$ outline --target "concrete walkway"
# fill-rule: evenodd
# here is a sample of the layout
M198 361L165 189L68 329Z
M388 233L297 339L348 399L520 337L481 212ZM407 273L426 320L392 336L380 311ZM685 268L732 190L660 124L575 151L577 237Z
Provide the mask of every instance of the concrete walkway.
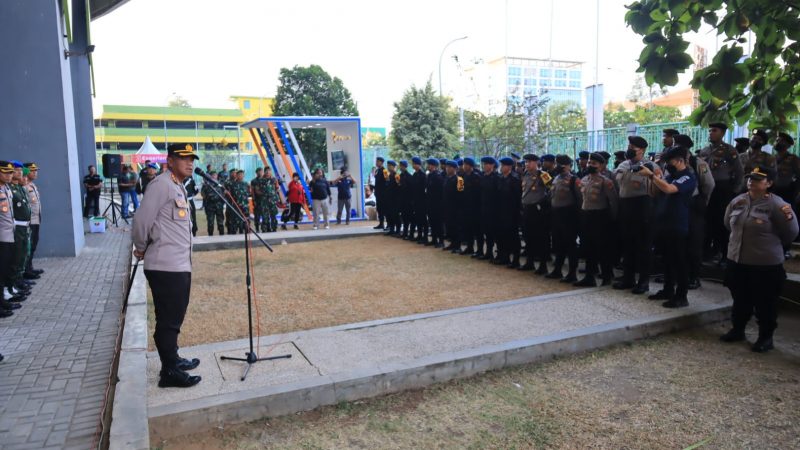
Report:
M0 445L3 449L90 448L100 430L101 416L117 339L123 299L123 289L130 262L130 236L126 229L112 227L106 234L86 234L86 246L78 257L35 259L35 266L46 271L34 288L32 294L13 317L0 319L0 350L6 358L0 365Z
M560 354L600 347L724 318L729 304L728 292L722 286L707 282L702 289L690 293L691 306L676 311L663 308L659 302L608 288L588 289L430 313L300 332L262 338L259 357L290 354L292 358L259 363L253 366L246 381L240 381L243 363L219 360L222 355L242 357L248 346L247 339L180 349L184 357L200 357L202 364L194 373L203 375L203 383L191 389L159 389L156 385L159 362L156 353L148 353L148 409L151 436L157 440L216 426L309 409L319 406L418 387L487 370L538 360Z

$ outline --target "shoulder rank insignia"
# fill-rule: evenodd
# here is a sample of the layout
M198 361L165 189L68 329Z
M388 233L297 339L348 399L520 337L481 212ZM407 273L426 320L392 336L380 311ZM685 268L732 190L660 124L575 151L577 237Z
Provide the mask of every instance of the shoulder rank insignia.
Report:
M395 180L397 184L400 184L401 177L400 174L395 174Z
M460 192L464 191L464 179L460 176L458 176L457 179L457 191Z
M383 175L385 179L388 179L389 175L389 173L387 169L383 169Z
M793 214L790 204L789 206L788 204L781 207L781 211L782 211L787 221L791 221L793 218Z
M541 171L540 177L545 185L549 184L552 180L552 178L550 174L548 172L544 171L542 173Z

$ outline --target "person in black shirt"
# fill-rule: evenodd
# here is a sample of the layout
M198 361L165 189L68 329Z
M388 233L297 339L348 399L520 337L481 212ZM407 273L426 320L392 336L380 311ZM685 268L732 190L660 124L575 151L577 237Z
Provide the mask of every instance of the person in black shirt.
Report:
M438 159L430 158L427 160L428 168L428 172L426 180L426 192L427 214L431 237L431 241L424 244L427 246L433 246L437 248L443 247L443 232L441 220L441 210L443 186L443 178L441 173L438 169L440 164Z
M464 194L462 197L462 204L459 209L459 220L462 234L461 239L462 243L466 244L466 248L459 254L471 256L483 247L483 237L480 231L481 185L481 177L479 172L475 168L476 163L474 159L470 157L466 157L463 162Z
M461 251L459 215L459 211L464 192L464 179L457 174L458 166L456 161L452 160L448 160L446 164L446 178L444 182L443 199L446 239L451 243L442 250L449 250L453 253L457 253Z
M329 204L332 203L330 185L327 179L325 179L322 169L319 168L314 171L312 180L309 184L311 193L313 212L313 230L318 229L319 217L321 213L324 218L324 225L325 229L329 229Z
M496 222L498 214L498 189L500 177L497 171L498 162L494 157L486 156L481 159L483 170L483 175L480 179L480 233L483 238L479 238L479 245L477 251L473 256L482 260L493 260L495 256L494 247L497 241L496 236ZM485 252L482 245L485 240Z
M97 173L94 165L88 166L89 174L84 177L83 182L86 192L83 214L84 218L88 218L90 209L91 209L95 217L100 215L99 210L99 199L102 188L102 178Z
M405 160L401 160L398 174L399 178L398 201L398 210L400 214L399 222L402 222L402 228L401 235L396 237L401 237L405 240L411 239L411 226L413 222L413 195L412 176L408 171L408 162Z
M386 218L384 194L386 187L389 174L387 169L383 167L384 163L384 158L379 156L376 159L376 169L374 177L375 181L374 191L377 203L376 208L377 209L379 224L373 228L376 229L384 229L384 219Z
M424 245L427 241L428 229L427 222L426 185L426 176L425 172L422 168L422 159L416 156L412 158L412 164L414 171L411 181L412 185L413 209L412 238L414 230L416 230L416 242Z
M501 166L501 177L498 184L498 206L497 229L498 256L492 263L506 265L510 268L519 268L520 249L519 228L522 184L518 175L513 172L514 162L511 158L505 157L500 160Z

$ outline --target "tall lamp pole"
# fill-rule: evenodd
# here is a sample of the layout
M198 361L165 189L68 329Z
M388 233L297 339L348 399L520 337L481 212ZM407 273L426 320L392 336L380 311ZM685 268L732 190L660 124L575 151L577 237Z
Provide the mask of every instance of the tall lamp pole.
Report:
M464 37L457 38L452 40L445 45L441 52L439 60L439 93L440 97L443 96L442 85L442 62L443 56L447 48L452 44L457 41L464 40L468 38L468 36L462 36Z

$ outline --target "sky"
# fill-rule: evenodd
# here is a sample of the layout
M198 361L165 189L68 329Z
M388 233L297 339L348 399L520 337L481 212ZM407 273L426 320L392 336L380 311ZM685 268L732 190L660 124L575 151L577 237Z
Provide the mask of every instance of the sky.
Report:
M430 78L437 89L439 55L448 42L463 35L469 37L448 47L443 59L442 79L444 92L456 96L463 83L463 70L472 60L512 56L585 61L583 84L594 84L596 66L598 81L605 86L606 101L623 101L633 85L642 40L624 24L625 0L414 0L394 1L340 0L294 0L290 2L259 0L130 0L120 8L92 22L92 40L96 47L93 57L97 92L94 104L95 115L99 115L102 104L165 105L175 92L196 107L234 107L230 95L274 96L280 68L318 64L333 76L341 78L357 103L364 126L390 127L393 105L411 85L422 86ZM715 38L707 32L690 39L714 50ZM599 2L599 34L596 29ZM451 57L457 54L461 67Z

